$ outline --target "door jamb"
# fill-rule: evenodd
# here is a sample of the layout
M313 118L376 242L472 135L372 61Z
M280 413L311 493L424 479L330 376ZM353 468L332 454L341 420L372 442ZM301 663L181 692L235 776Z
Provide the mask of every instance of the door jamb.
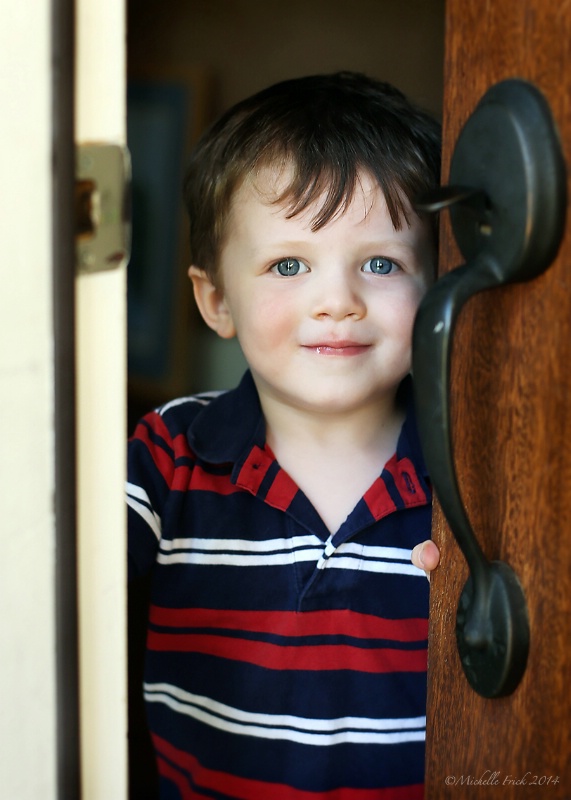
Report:
M79 664L76 487L75 319L75 228L74 205L75 171L74 98L75 80L75 0L51 0L52 96L52 237L54 354L55 550L56 655L57 795L61 800L81 797L80 725L79 720Z

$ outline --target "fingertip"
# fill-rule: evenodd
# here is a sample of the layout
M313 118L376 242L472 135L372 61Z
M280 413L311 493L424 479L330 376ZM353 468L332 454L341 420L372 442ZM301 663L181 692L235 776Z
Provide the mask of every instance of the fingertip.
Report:
M427 565L425 561L425 556L426 552L427 542L423 542L423 543L419 545L418 555L418 559L420 564L423 569L427 569Z
M422 559L426 569L432 570L436 568L440 560L440 553L437 547L431 539L423 544L423 554Z

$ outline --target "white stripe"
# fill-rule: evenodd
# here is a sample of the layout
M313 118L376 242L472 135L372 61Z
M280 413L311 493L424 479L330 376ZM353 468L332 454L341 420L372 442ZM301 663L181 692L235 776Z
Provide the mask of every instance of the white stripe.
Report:
M179 538L163 542L162 549L166 551L173 550L189 550L237 552L255 552L284 551L309 548L318 549L320 553L324 544L317 536L309 535L290 538L276 538L257 541L253 540L233 539L198 538Z
M332 542L332 537L331 535L325 544L324 553L324 557L327 558L331 556L334 553L336 549Z
M340 545L336 550L332 549L329 540L324 544L316 535L304 535L290 538L276 538L258 541L252 540L221 538L180 538L164 541L162 547L163 551L184 550L250 552L286 551L307 548L318 549L321 553L325 547L326 555L335 555L354 554L365 558L410 561L411 550L402 548L360 545L348 543Z
M160 543L162 531L161 519L152 508L150 501L146 492L135 485L127 483L127 505L131 507L145 522L149 526Z
M347 557L336 557L326 561L323 568L336 568L378 573L410 575L417 577L425 577L425 572L411 564L395 562L377 561Z
M290 539L280 538L258 541L235 539L180 538L170 541L163 541L158 560L163 565L181 564L237 566L235 567L284 566L299 562L315 561L318 569L329 568L360 570L368 572L424 577L425 573L410 563L411 550L401 548L356 545L351 543L343 544L336 550L331 550L330 542L324 543L316 536L307 535L294 537Z
M305 548L294 551L257 555L226 553L178 552L167 554L160 552L158 556L158 562L165 565L180 564L220 565L242 567L273 566L289 565L297 562L316 561L321 553L320 549Z
M169 410L174 407L188 403L194 403L205 406L209 404L212 400L225 392L222 391L214 391L210 392L205 392L198 395L188 396L175 399L160 407L157 412L161 417Z
M389 547L364 546L348 543L340 546L334 558L330 559L325 565L326 567L358 570L367 572L408 575L418 577L424 577L426 572L411 564L411 550L403 548Z
M403 548L378 546L370 546L347 543L340 545L337 552L341 554L351 553L368 558L382 559L387 560L395 560L410 561L411 550Z
M160 683L156 684L145 684L145 697L148 702L161 702L177 712L190 716L213 727L232 733L268 739L277 739L318 746L346 743L365 744L392 744L401 742L424 741L426 717L398 719L376 719L361 717L352 717L329 719L313 719L288 715L274 715L249 712L223 704L206 697L192 694L172 685Z
M126 491L128 495L133 497L144 502L148 505L151 506L150 500L146 491L141 487L135 484L130 482L126 482Z

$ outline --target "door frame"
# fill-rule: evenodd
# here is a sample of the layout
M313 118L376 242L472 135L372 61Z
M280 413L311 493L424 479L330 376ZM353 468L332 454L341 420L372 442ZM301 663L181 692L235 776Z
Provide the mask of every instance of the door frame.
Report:
M126 410L126 262L92 274L78 274L75 279L76 406L80 702L82 800L120 799L127 797L127 588L126 507L125 500L127 415ZM126 0L75 0L75 145L101 143L125 146L126 138Z
M75 265L74 236L74 97L75 15L74 0L52 0L51 35L52 61L52 150L53 154L52 199L54 380L54 461L56 490L54 494L55 530L56 693L57 701L57 774L58 796L62 798L81 797L79 698L77 545L76 507L75 406L75 302L74 287Z

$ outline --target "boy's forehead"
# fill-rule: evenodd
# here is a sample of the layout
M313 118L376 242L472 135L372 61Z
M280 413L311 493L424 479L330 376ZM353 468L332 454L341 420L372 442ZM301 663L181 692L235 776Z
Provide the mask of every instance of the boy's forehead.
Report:
M290 161L276 164L265 165L248 174L235 193L233 207L236 212L247 197L269 208L274 208L276 213L291 212L298 199L293 194L293 185L295 177L295 167ZM373 206L380 203L383 211L389 213L384 194L376 179L363 169L358 174L355 187L348 188L331 220L332 221L342 215L351 205L362 211L363 219L366 219ZM318 181L312 197L305 207L293 216L307 220L309 225L318 217L328 199L331 185L324 174Z
M260 198L266 202L273 203L287 191L292 184L295 174L295 169L294 164L290 161L283 161L263 165L250 172L243 183L244 188L249 188L259 194Z
M283 226L291 222L295 231L314 231L313 224L320 212L325 201L327 189L325 189L301 211L292 214L293 200L287 193L291 182L293 167L286 165L265 166L248 175L234 194L225 243L237 233L245 234L248 230L259 242L278 231L281 235L284 230ZM374 177L362 170L350 201L342 204L330 220L322 226L324 232L345 216L352 229L370 230L368 235L374 237L378 235L385 241L395 233L395 242L413 242L425 252L435 253L434 235L429 221L418 216L404 194L402 199L408 215L402 216L399 228L394 227L383 191ZM272 218L276 221L278 228L273 225Z

